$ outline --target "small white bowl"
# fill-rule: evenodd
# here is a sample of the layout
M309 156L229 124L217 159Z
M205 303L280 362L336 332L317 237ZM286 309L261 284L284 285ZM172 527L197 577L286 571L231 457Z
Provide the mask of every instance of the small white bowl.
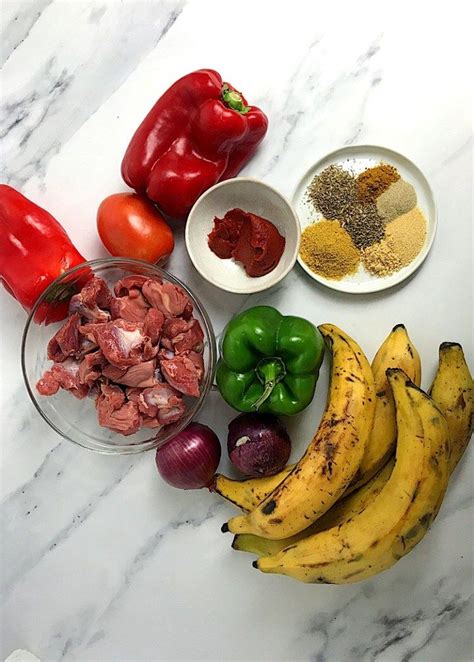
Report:
M188 217L185 232L185 241L189 256L198 272L208 281L217 287L226 291L239 294L248 294L258 292L269 288L283 279L295 265L299 249L301 230L297 215L288 200L272 187L256 179L250 178L234 178L217 184L205 192L195 203ZM221 259L210 250L208 244L208 235L213 229L215 216L222 218L230 209L238 208L258 215L272 222L285 239L285 247L282 257L274 270L263 276L254 278L247 275L242 265L231 259Z

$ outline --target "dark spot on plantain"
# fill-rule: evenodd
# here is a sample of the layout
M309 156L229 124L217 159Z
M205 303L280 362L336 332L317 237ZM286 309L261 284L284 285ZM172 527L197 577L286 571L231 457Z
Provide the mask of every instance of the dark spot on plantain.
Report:
M347 580L360 574L363 572L363 568L359 570L355 571L344 576L344 579Z
M429 512L427 512L421 517L419 521L421 526L425 527L429 525L430 524L433 513Z
M420 526L417 524L411 528L405 535L405 540L409 540L415 537L418 534Z
M409 343L407 346L407 350L411 357L413 358L414 356L413 350L412 349Z
M438 467L438 461L436 457L435 456L431 456L430 459L430 464L432 468L437 469Z
M318 577L313 579L310 583L325 584L331 584L334 583L330 581L326 578L322 576L320 576Z
M464 393L461 393L458 398L456 403L455 407L464 410L466 406L466 403L464 397Z
M273 518L269 520L270 525L271 524L276 524L274 525L281 524L283 520L280 518Z
M363 559L363 554L361 553L353 557L352 559L348 560L348 564L349 563L357 562Z
M275 500L270 500L266 505L261 508L262 513L266 515L270 515L273 511L277 505Z
M324 462L321 469L321 474L331 476L333 468L334 461L334 457L338 451L337 446L333 442L329 440L325 440L325 442L321 449L323 456Z
M417 496L419 491L420 483L418 482L415 488L414 492L412 496L411 501L412 503L416 498Z
M386 394L386 390L382 390L378 392L377 391L376 396L380 398L385 396Z
M284 550L282 550L282 553L285 553L297 547L297 545L295 544L293 545L292 545L288 547L284 548Z

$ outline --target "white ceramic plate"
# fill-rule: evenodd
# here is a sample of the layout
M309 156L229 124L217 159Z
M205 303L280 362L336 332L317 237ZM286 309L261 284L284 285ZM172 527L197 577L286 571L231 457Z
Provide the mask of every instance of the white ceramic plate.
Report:
M303 230L314 221L322 218L307 197L307 190L314 177L331 164L338 165L357 174L368 168L376 165L382 161L392 165L397 168L402 178L414 186L418 200L417 204L427 220L427 234L423 248L412 263L387 277L381 278L368 273L361 265L357 272L340 280L327 279L311 271L298 255L298 261L302 268L315 280L334 290L350 293L367 293L380 291L391 287L405 280L419 268L431 248L435 236L437 224L437 211L432 191L426 178L417 166L407 158L397 152L383 147L366 145L344 147L328 154L312 166L301 179L294 193L293 202Z
M208 190L197 200L188 217L185 230L185 241L189 256L198 272L208 281L214 285L229 292L241 294L248 294L265 290L282 280L294 266L298 254L301 231L299 221L289 201L272 187L256 179L242 177L228 180L217 184ZM273 271L263 276L254 278L247 275L242 265L231 259L220 259L208 248L208 235L213 229L215 216L221 218L232 208L240 208L247 212L251 212L271 221L285 239L285 246L283 254L278 264Z

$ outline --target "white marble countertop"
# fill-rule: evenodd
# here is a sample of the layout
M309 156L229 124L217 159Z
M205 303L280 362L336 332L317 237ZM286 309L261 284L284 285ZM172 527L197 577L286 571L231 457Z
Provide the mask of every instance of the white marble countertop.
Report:
M380 144L403 152L424 170L434 190L439 210L439 230L432 252L416 276L403 286L379 294L357 297L338 294L315 284L297 267L277 288L252 298L223 294L201 280L190 264L180 235L168 268L198 293L211 315L217 334L235 311L258 302L273 304L288 314L303 314L316 323L335 322L354 336L371 357L392 326L404 321L423 358L425 387L434 375L440 341L461 341L472 367L471 148L468 45L472 39L461 2L434 14L412 2L381 7L380 3L292 3L195 1L90 1L35 0L1 3L1 178L52 212L62 222L81 252L90 258L105 255L94 230L97 205L108 194L125 189L118 166L132 132L159 94L179 76L200 67L214 67L269 114L270 130L261 150L242 173L262 178L288 195L305 169L330 149L358 142ZM259 574L251 566L252 556L233 552L219 528L233 510L213 494L172 490L156 476L153 453L118 458L101 456L61 441L37 415L24 390L20 369L20 338L26 315L4 291L0 292L1 319L2 490L1 531L1 660L16 648L27 648L43 660L314 660L320 662L384 661L452 662L472 659L472 447L457 470L437 521L423 543L391 570L363 584L343 587L302 585L283 577ZM328 378L325 366L317 392L318 404L291 423L296 457L319 419ZM200 417L224 436L232 412L213 393Z

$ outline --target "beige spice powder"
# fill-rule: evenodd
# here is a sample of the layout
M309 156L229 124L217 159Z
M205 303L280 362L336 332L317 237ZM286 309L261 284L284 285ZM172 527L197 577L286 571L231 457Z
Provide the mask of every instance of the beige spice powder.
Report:
M393 246L393 252L399 257L402 267L408 265L414 260L421 250L424 244L426 237L426 219L418 207L392 220L386 227L386 238Z
M387 223L399 216L408 212L416 207L417 201L416 193L414 187L403 179L400 179L394 183L383 193L377 199L376 203L378 215Z
M384 238L383 240L368 247L361 252L362 261L365 268L374 275L381 277L387 276L399 270L402 266L400 258L394 251L393 241Z

